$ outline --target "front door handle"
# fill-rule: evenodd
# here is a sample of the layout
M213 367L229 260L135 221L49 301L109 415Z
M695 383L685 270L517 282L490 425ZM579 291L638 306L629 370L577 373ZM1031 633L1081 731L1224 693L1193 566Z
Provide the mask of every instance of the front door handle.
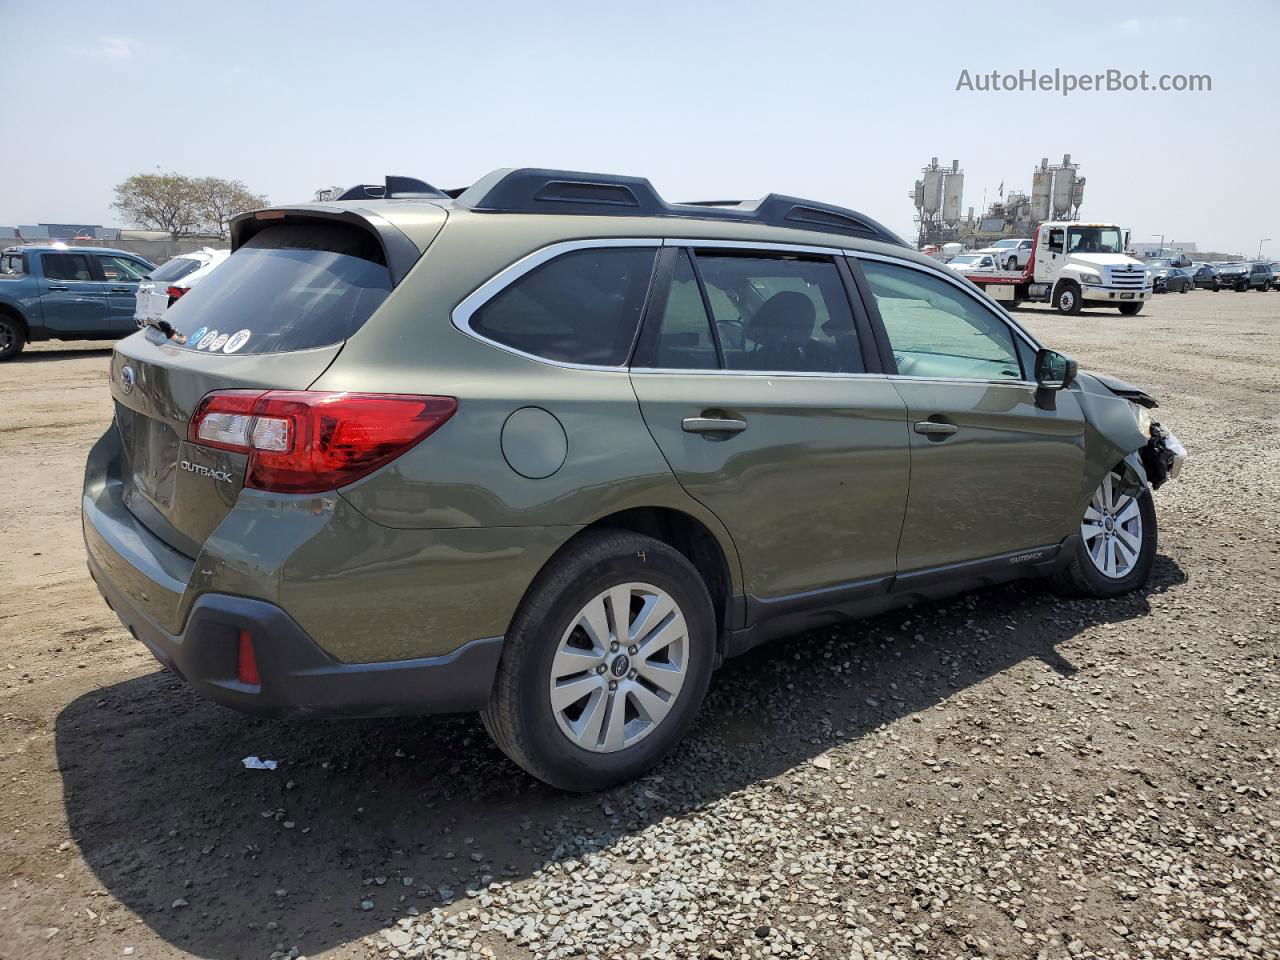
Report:
M955 434L958 430L958 426L952 423L941 422L927 420L923 421L919 421L914 424L914 431L920 434L930 436L945 436Z
M69 287L65 285L56 285L50 284L47 288L51 291L65 291L69 290Z
M747 427L746 420L727 418L691 417L683 419L682 428L685 432L696 433L736 433L744 431Z
M110 288L112 292L122 292L124 293L133 292L132 288L125 286L119 286Z

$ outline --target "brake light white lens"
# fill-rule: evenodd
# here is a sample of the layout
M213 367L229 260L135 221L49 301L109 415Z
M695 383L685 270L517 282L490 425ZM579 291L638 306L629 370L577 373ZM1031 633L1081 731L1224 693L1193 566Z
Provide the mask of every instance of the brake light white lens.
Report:
M207 444L221 446L243 446L248 442L249 430L253 418L247 414L229 413L212 413L203 418L199 426L198 440Z
M336 489L371 473L415 446L446 422L457 410L457 399L450 397L298 391L259 391L229 390L212 392L200 402L189 425L188 440L193 443L248 454L244 485L254 488L288 493L316 493Z
M253 426L250 444L254 449L265 451L282 452L289 450L290 431L288 419L273 417L258 417L255 421Z

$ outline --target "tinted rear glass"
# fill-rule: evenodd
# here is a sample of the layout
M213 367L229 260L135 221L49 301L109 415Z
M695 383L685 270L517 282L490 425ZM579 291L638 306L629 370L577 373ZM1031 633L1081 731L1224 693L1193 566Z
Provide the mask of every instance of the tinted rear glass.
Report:
M586 249L565 254L523 275L485 304L471 318L471 328L480 335L514 349L550 360L611 367L625 363L633 342L650 280L656 247Z
M150 279L157 282L170 283L187 276L202 267L202 261L193 258L183 257L175 257L156 269L150 275Z
M355 333L391 292L391 277L376 238L358 228L326 223L273 225L258 233L172 306L165 316L187 340L187 348L210 352L263 354L301 350L339 343Z

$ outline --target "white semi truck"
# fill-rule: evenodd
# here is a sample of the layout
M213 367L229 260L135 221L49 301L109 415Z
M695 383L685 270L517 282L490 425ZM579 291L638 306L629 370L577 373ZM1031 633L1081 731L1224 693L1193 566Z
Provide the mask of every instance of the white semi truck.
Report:
M1115 307L1124 315L1137 314L1153 293L1151 276L1143 263L1125 253L1129 246L1129 231L1114 224L1072 221L1050 221L1041 224L1035 234L1031 256L1024 270L971 273L968 278L982 287L995 300L1015 306L1025 301L1048 302L1063 314L1076 314L1085 305Z

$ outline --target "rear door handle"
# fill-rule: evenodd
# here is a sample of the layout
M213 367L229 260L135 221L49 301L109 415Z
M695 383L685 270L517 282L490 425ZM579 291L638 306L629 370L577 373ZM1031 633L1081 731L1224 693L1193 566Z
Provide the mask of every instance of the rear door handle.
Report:
M48 287L49 290L54 291L65 291L69 289L69 287L65 285L56 285L50 284Z
M682 428L685 432L696 433L710 433L714 432L729 433L736 433L744 431L748 426L745 420L726 418L692 417L683 419Z
M124 286L114 287L110 288L112 292L133 292L132 288Z
M943 436L955 434L958 430L958 426L954 424L949 423L926 420L924 421L919 421L914 424L914 431L920 434L931 436Z

